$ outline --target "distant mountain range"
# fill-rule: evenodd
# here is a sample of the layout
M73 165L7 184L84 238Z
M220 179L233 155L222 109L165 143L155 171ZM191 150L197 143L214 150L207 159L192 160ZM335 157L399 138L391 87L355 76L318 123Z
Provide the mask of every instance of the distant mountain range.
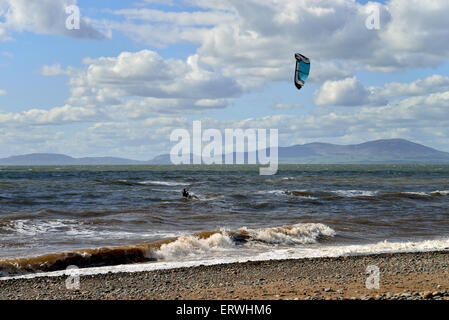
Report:
M279 155L280 163L320 163L327 164L334 163L351 164L349 163L360 164L421 163L449 163L449 153L441 151L403 139L388 139L367 142L359 144L349 145L339 145L324 143L312 143L279 148Z
M377 140L359 144L349 145L338 145L326 143L310 143L302 145L296 145L288 147L279 147L279 163L306 164L411 164L449 164L449 153L440 151L426 146L402 139L388 139L386 140ZM171 164L170 158L169 154L160 155L149 161L140 161L122 158L112 157L93 157L75 158L65 155L59 154L35 153L33 154L21 155L0 159L0 165L109 165L163 164ZM247 153L243 156L247 159Z
M141 164L145 164L148 162L112 157L93 157L75 158L65 155L61 154L43 153L35 153L23 155L13 156L6 158L0 159L0 165L11 165L22 166L37 165L35 166L44 165L118 165Z

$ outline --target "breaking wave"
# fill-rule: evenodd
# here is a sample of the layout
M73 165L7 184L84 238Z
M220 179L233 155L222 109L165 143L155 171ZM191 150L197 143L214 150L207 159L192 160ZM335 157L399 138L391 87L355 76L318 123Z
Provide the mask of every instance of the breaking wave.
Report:
M44 221L34 221L26 219L19 219L7 223L3 226L0 226L2 232L10 232L16 234L20 234L30 236L36 236L40 234L46 234L52 232L56 233L59 232L63 232L67 235L75 235L77 236L83 233L84 228L81 227L78 222L75 222L71 220L64 219L60 219Z
M418 199L427 200L436 197L449 196L449 190L439 190L427 192L421 191L415 191L385 192L369 190L267 190L265 191L258 191L259 194L274 195L286 195L300 197L306 197L310 199L315 199L332 200L340 198L379 199Z
M100 182L103 183L116 184L120 185L139 186L151 185L160 186L187 186L190 184L185 182L167 181L150 180L146 181L131 181L122 179L120 180L113 180L108 182L102 181Z
M182 182L164 181L156 181L150 180L152 181L146 181L138 182L138 184L147 185L154 185L171 186L186 186L190 184L188 183Z
M71 264L80 267L109 266L120 264L154 261L176 261L182 258L200 256L206 254L214 254L230 250L235 251L244 248L250 249L255 246L262 246L266 249L282 246L293 246L318 243L331 238L335 235L335 231L326 225L318 223L305 223L286 226L256 229L252 229L244 227L236 230L224 230L209 232L205 232L165 239L156 242L134 245L88 249L83 249L66 252L46 254L41 256L9 259L0 259L0 273L6 275L62 270Z

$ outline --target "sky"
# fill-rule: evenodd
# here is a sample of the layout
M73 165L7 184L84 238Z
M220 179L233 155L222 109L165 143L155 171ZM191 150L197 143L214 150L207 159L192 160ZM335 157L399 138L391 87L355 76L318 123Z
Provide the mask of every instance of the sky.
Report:
M192 130L192 121L201 120L203 129L278 128L280 147L319 141L340 144L353 144L379 139L402 138L449 152L449 4L448 0L386 0L381 2L346 0L103 0L0 0L0 157L38 152L67 154L73 156L114 156L143 160L171 151L170 133L177 128ZM299 91L294 85L295 51L311 58L311 72L307 84ZM80 29L67 28L66 23L70 15L65 9L73 5L80 9ZM379 23L373 29L366 26L375 21L378 13Z

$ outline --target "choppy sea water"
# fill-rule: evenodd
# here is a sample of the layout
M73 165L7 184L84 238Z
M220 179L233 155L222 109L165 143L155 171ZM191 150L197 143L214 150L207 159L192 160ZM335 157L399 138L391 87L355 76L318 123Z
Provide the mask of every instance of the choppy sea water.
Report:
M449 248L449 165L281 165L275 176L260 176L258 166L155 166L26 167L0 167L0 271L2 275L59 270L73 264L83 267L106 266L147 262L151 268L252 260L367 253L371 252L440 250ZM186 187L194 197L185 200L180 193Z

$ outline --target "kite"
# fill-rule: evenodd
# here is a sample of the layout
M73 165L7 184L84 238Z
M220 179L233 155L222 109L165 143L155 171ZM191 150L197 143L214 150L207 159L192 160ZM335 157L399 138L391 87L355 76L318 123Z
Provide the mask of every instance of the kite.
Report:
M298 90L301 89L304 85L309 75L310 69L310 59L302 55L303 54L296 53L295 55L296 61L295 76L294 81L296 86Z

